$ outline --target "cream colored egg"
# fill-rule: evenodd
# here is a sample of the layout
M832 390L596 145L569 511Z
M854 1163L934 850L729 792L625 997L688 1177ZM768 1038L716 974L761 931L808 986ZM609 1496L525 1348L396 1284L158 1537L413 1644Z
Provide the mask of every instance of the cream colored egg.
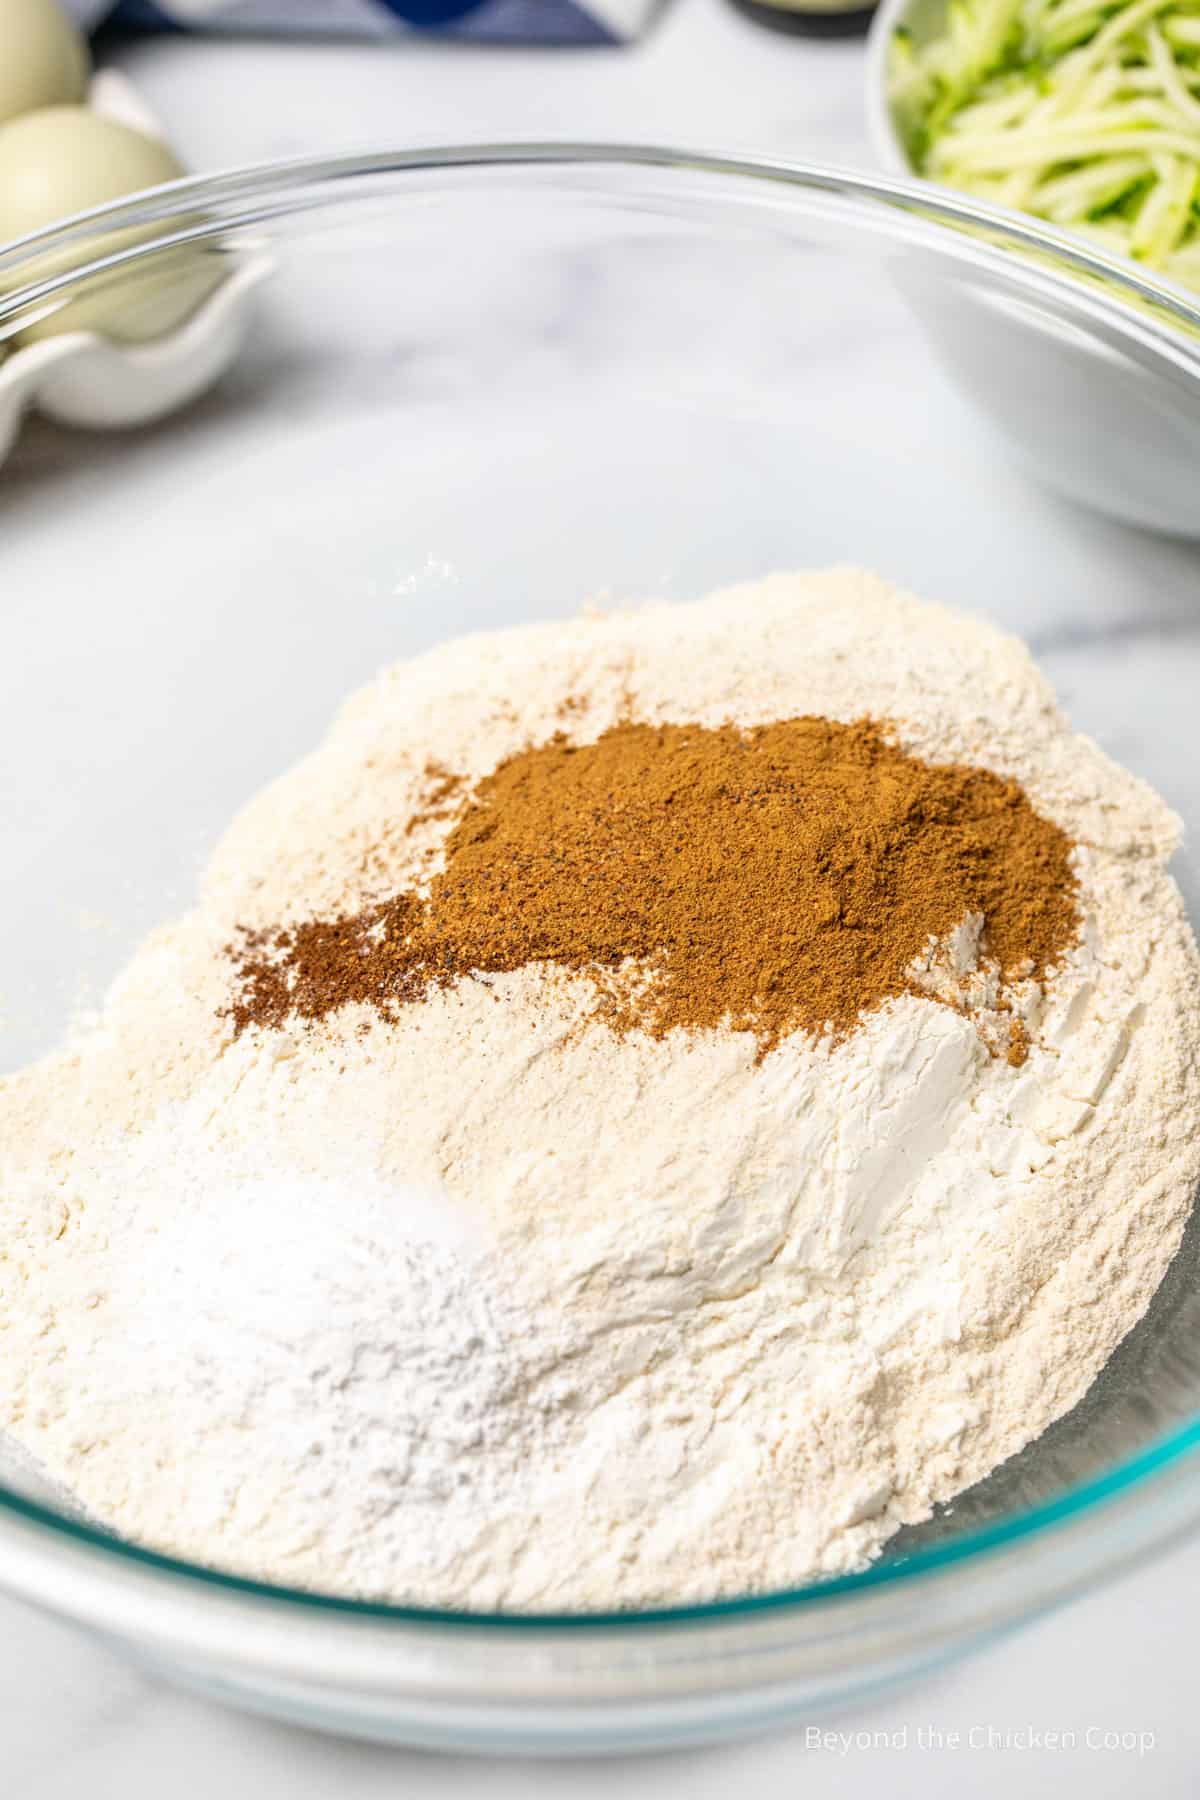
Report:
M0 0L0 123L38 108L83 100L90 68L83 38L55 0Z
M24 236L70 215L179 177L184 171L169 147L152 137L79 106L61 106L30 113L0 126L0 242ZM48 300L43 311L17 334L18 344L73 330L94 330L123 341L139 341L163 334L185 318L220 278L219 259L198 247L95 282L74 298ZM4 277L5 287L23 286L145 239L161 226L114 231L72 249L43 255Z

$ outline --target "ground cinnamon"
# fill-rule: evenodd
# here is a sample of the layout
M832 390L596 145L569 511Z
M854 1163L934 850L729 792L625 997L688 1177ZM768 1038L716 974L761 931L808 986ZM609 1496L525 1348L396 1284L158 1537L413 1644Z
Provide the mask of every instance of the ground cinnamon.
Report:
M425 894L402 893L355 915L257 935L237 947L238 991L230 1011L235 1030L315 1018L354 1001L388 1010L462 979L546 963L591 977L605 1015L617 1030L729 1027L754 1033L763 1052L792 1032L845 1034L865 1012L910 989L910 966L931 938L952 931L970 911L983 914L986 952L1006 975L1043 977L1077 933L1076 890L1067 836L1035 811L1020 786L976 767L929 764L904 752L876 725L803 717L751 729L621 723L587 746L559 737L513 756L477 785L446 839L444 866ZM1025 1054L1024 1033L1014 1027L1009 1057ZM439 769L439 803L457 791Z

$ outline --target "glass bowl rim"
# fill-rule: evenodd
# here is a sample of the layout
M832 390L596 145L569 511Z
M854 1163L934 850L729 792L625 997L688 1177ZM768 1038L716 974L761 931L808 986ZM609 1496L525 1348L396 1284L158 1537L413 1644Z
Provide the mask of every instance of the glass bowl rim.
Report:
M876 208L881 221L915 215L931 227L930 238L963 249L955 230L982 229L987 239L971 245L973 258L996 267L996 253L1033 253L1037 263L1018 262L1017 273L1081 304L1084 298L1132 334L1146 334L1200 378L1200 303L1200 298L1066 232L919 180L874 176L833 165L615 142L514 142L436 146L319 158L291 158L175 181L75 215L50 227L0 246L0 342L28 307L149 257L353 196L350 189L394 174L601 169L689 173L776 184L802 196L841 195ZM477 1628L500 1632L630 1628L741 1619L889 1589L1088 1516L1122 1494L1141 1489L1200 1449L1199 1413L1110 1468L1045 1502L938 1544L857 1572L788 1588L679 1606L568 1612L478 1612L358 1599L244 1577L144 1547L29 1498L0 1481L0 1529L6 1513L117 1561L251 1599L400 1624ZM131 244L89 256L88 242L127 229L144 234ZM36 275L37 265L62 250L70 262L55 273ZM1077 276L1097 278L1105 285L1100 295L1078 284Z
M530 140L495 143L461 143L310 158L285 158L177 180L92 208L0 246L0 341L20 330L19 314L78 285L172 250L203 244L277 218L358 197L363 185L391 175L567 172L588 168L703 175L791 189L793 197L842 196L862 203L881 220L918 217L931 228L929 236L961 251L973 231L978 260L1049 284L1060 298L1096 307L1131 334L1140 328L1200 376L1200 295L1072 232L912 176L876 175L832 164L638 143ZM97 252L88 245L118 232L135 232L138 240ZM1016 251L1024 260L997 263L996 256Z

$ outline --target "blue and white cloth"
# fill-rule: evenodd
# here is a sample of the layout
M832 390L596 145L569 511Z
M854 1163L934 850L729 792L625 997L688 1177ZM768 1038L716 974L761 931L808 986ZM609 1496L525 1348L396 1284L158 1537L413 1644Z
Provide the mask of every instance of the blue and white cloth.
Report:
M133 29L383 38L414 30L482 42L596 45L619 43L638 36L656 9L658 0L66 0L67 10L89 31L106 21Z

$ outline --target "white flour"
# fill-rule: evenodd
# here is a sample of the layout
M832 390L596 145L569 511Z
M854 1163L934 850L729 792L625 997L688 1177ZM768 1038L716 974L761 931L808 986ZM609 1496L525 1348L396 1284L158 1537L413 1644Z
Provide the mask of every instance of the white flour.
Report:
M327 1589L459 1606L624 1606L762 1589L862 1566L896 1529L988 1472L1073 1403L1144 1308L1177 1245L1200 1165L1200 963L1165 864L1178 824L1151 792L1069 731L1022 647L976 623L849 574L781 578L701 602L463 641L387 673L348 705L323 749L247 808L213 861L200 909L146 944L95 1023L60 1055L0 1085L0 1422L95 1514L132 1538L234 1570ZM586 741L628 707L636 719L755 723L806 712L891 720L904 746L932 760L971 760L1022 781L1035 805L1074 837L1087 930L1030 1023L1034 1046L1020 1069L988 1054L970 1020L913 995L884 1007L834 1051L792 1037L756 1066L751 1039L718 1031L651 1041L587 1023L588 983L533 969L435 994L389 1023L355 1008L306 1029L230 1036L224 1023L231 927L357 908L430 871L450 819L403 829L430 797L429 761L472 777L559 728ZM969 983L975 940L966 921L954 976Z

